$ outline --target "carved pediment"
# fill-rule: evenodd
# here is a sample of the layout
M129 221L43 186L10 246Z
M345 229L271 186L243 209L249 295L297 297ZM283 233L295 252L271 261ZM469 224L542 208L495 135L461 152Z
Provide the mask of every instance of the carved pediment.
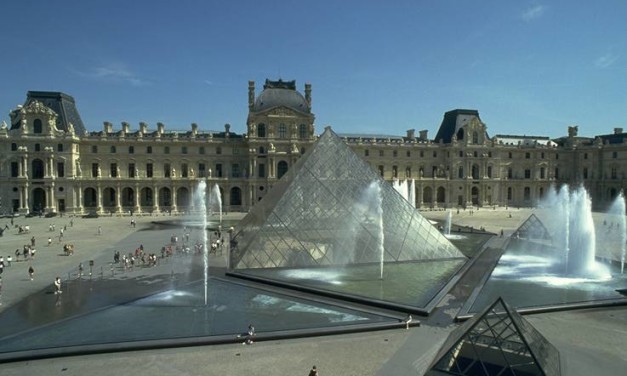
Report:
M297 112L287 107L281 106L269 110L267 114L270 117L295 117L299 115Z
M56 118L58 115L53 110L46 106L40 101L34 100L26 106L21 109L24 114L32 114L45 115Z

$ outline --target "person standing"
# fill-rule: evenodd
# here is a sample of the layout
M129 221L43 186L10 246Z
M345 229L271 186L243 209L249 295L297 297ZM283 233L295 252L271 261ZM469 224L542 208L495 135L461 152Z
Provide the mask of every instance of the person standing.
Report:
M34 235L31 239L31 246L34 247L35 247L35 245L36 241Z
M31 282L34 278L34 273L35 271L32 265L30 266L29 267L28 271L30 278Z
M62 293L61 286L61 280L59 276L58 275L55 279L54 283L55 289L55 294L59 294Z
M318 376L317 366L316 368L315 364L310 371L308 375L309 376Z

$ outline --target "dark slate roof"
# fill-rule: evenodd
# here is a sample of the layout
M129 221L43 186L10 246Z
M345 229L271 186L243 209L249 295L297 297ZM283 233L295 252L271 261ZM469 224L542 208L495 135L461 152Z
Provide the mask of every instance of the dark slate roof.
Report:
M614 134L601 135L595 136L602 140L603 144L619 144L623 143L623 140L627 140L627 133L612 133Z
M266 80L263 90L256 99L252 111L259 112L275 107L284 106L300 112L307 113L309 112L309 107L307 102L303 95L296 90L296 85L295 81L274 81Z
M456 121L458 115L473 115L479 118L479 114L477 110L463 109L456 109L446 112L444 115L444 117L434 141L438 144L441 140L444 143L450 143L453 135L455 133Z
M36 100L43 103L45 106L50 108L58 114L56 127L60 130L68 131L68 124L72 122L76 135L81 136L87 133L84 124L76 107L74 98L61 92L33 91L28 91L25 106Z

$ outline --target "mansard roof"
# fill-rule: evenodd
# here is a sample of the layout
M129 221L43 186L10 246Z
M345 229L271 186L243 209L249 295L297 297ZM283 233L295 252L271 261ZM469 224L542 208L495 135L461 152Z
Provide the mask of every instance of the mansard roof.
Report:
M69 124L73 124L74 132L79 136L86 134L86 130L79 113L76 107L74 98L71 96L61 92L37 91L28 91L26 101L24 104L25 107L37 100L54 111L58 116L56 120L56 128L65 131L69 131Z
M458 116L474 116L479 118L479 113L477 110L467 109L457 109L446 112L444 115L444 117L437 134L435 138L436 143L442 142L446 144L451 142L452 138L456 131L457 121Z

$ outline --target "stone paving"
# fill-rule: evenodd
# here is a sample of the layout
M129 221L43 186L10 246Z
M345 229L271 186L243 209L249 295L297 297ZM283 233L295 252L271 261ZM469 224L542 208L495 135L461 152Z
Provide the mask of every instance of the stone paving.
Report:
M90 375L94 376L127 373L138 375L172 374L191 375L268 375L305 375L314 364L318 366L320 375L420 375L424 373L441 344L456 326L450 320L456 313L453 296L447 296L430 318L421 318L421 327L350 334L258 342L250 346L232 345L184 347L67 357L0 364L0 375ZM109 272L114 250L111 245L128 239L127 251L134 249L139 238L147 249L154 249L168 242L171 231L167 230L149 239L142 238L140 231L156 219L168 219L164 217L135 217L138 227L132 228L128 217L74 218L70 227L70 217L40 218L14 218L15 224L30 224L31 234L18 235L16 229L6 230L0 241L0 254L6 257L35 237L37 253L34 260L15 262L2 273L3 284L0 311L29 295L50 288L55 277L72 278L80 262L96 261L92 277ZM627 307L618 307L531 315L525 317L560 350L564 375L621 375L627 363ZM498 234L502 228L507 237L530 215L529 209L480 209L472 213L468 210L454 213L453 222L458 225L481 227ZM64 256L58 238L60 226L67 226L63 241L75 245L76 250L74 256ZM422 214L431 219L444 220L446 211L427 211ZM36 270L34 280L29 279L27 269L31 264ZM214 256L212 262L217 265L224 261L222 257ZM496 236L492 241L493 247L504 240ZM186 265L163 265L173 270ZM47 231L51 223L57 227L55 232ZM51 247L45 244L49 235L53 240ZM0 222L2 226L10 220L2 218ZM103 231L98 236L98 225Z

